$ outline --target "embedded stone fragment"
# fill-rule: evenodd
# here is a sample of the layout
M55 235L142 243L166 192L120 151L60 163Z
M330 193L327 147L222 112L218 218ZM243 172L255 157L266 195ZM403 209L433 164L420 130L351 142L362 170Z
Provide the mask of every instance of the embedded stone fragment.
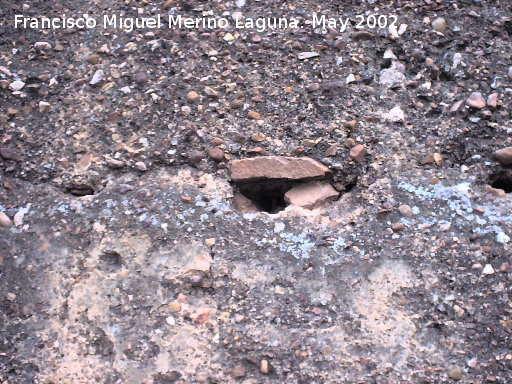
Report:
M328 202L336 200L339 194L330 184L319 182L312 182L310 183L298 185L289 190L284 196L285 201L293 205L302 207L308 209L314 209Z
M463 372L460 367L451 367L448 371L448 376L452 379L457 381L462 379L463 377Z
M213 160L217 162L220 162L224 160L224 153L221 149L217 148L212 148L208 150L208 156Z
M352 34L352 39L355 41L366 41L371 40L375 37L374 36L372 33L365 31L358 31Z
M432 22L432 26L436 31L441 33L444 34L446 30L446 21L444 18L440 17L438 18L437 18Z
M20 91L25 85L24 81L16 80L9 84L9 88L14 91Z
M231 163L231 179L236 182L246 182L261 179L283 179L294 180L318 178L322 178L330 174L330 169L318 162L310 158L304 157L297 158L280 156L270 156L266 157L259 157L247 159L236 160Z
M512 147L507 147L505 148L504 148L494 152L494 156L500 163L504 165L508 165L512 164Z
M401 106L397 106L393 108L387 113L384 113L383 116L386 120L393 122L403 122L405 118L405 116L404 111L399 107Z
M299 60L303 60L311 58L318 57L319 55L319 53L315 52L301 52L297 54L297 56Z
M487 101L487 105L488 105L493 108L496 108L498 104L498 98L499 94L495 92L488 96Z
M5 213L0 211L0 227L7 228L13 227L12 226L13 224L10 218Z
M247 115L249 119L255 120L259 120L261 119L261 115L258 112L250 110Z
M200 97L198 93L194 91L191 91L187 93L186 98L189 103L195 103L199 98Z
M366 149L363 145L359 144L354 146L350 149L349 155L351 159L357 162L359 162L363 161L367 154L367 150Z
M100 69L96 71L95 72L90 82L88 83L92 86L96 86L100 84L103 80L104 78L104 71Z
M399 212L404 216L407 217L411 217L413 216L413 212L411 207L408 205L402 205L398 207Z
M0 157L6 160L13 160L15 157L14 151L10 148L6 147L2 147L1 149L0 147Z
M379 75L379 83L385 85L389 87L394 87L404 83L406 80L404 73L405 69L403 65L398 65L395 61L390 68L386 68L382 70Z
M241 212L246 213L254 212L258 212L258 208L257 207L252 201L242 194L240 193L236 193L233 198L233 204L236 209Z
M486 102L485 99L480 92L473 92L466 101L467 105L473 108L482 109L486 106Z

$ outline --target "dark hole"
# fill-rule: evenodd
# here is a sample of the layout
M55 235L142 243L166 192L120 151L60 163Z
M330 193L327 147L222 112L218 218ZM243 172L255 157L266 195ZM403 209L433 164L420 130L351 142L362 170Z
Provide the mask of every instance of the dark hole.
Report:
M347 181L345 185L345 192L349 192L353 190L356 187L357 183L357 176L352 176L347 178Z
M94 193L95 192L91 189L72 189L68 191L70 192L69 193L75 196L80 196L93 195Z
M512 175L508 174L510 175L505 175L499 176L492 181L491 181L490 185L494 188L499 189L501 189L505 191L505 193L511 193L512 191Z
M454 79L454 78L453 74L447 71L442 71L440 75L440 80L447 81L453 81Z
M93 188L91 186L84 184L74 184L66 189L66 192L69 193L74 196L81 196L92 195L95 193Z
M381 69L385 69L390 68L392 64L392 60L390 59L384 59L381 63L380 67Z
M153 383L156 384L172 384L177 382L181 379L182 375L178 372L176 371L172 371L164 374L165 373L160 373L156 375L153 375Z
M264 181L258 181L249 183L239 184L238 187L239 192L250 200L256 206L258 210L270 213L274 213L284 210L288 204L285 201L284 197L285 193L298 183L286 180L266 180Z
M504 24L504 30L510 35L512 35L512 21L506 21Z
M100 256L100 260L105 268L106 269L110 271L115 271L121 268L122 264L122 258L120 254L114 251L109 251L104 253Z
M497 171L490 175L488 184L492 186L493 188L497 189L501 189L505 191L505 193L512 193L512 169L506 168L498 168Z

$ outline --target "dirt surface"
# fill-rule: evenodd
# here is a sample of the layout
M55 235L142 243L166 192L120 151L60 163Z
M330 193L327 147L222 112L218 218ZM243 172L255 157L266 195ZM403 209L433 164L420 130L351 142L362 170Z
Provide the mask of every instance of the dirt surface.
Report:
M512 4L508 1L241 1L234 2L138 1L2 1L0 9L0 259L0 382L11 384L40 383L168 384L173 383L389 383L512 383L512 303L511 299L512 169L493 158L494 151L512 146L510 109L512 97ZM13 29L14 15L38 16L126 14L233 17L235 11L246 17L297 17L305 28L261 31L234 29L151 29L126 32L117 29L63 30ZM327 179L341 195L313 210L286 205L282 195L293 186L281 180L240 186L230 181L231 161L259 156L310 157L332 170ZM397 15L397 29L356 29L353 22L345 32L313 28L306 21L315 13L357 19L357 15ZM262 211L242 211L233 202L241 189Z

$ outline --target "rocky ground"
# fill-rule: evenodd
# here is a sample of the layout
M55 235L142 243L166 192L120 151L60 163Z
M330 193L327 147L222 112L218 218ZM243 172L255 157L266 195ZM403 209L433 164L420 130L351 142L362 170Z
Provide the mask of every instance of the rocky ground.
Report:
M512 4L507 0L324 1L258 1L214 2L107 0L100 2L3 0L0 12L0 374L2 383L124 383L134 384L213 383L512 383L511 235L512 231L512 117ZM356 29L353 22L345 32L310 27L277 31L231 30L140 30L129 33L112 29L42 31L13 29L13 15L179 14L194 16L208 13L218 17L292 16L307 21L314 12L355 19L357 14L398 15L397 29Z

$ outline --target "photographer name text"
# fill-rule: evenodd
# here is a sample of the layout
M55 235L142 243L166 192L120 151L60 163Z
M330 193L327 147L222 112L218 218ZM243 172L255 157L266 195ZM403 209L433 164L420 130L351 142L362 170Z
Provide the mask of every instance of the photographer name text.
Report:
M14 28L21 29L56 30L61 29L92 29L100 27L106 29L118 29L128 32L147 29L195 29L199 30L230 29L238 29L253 30L260 32L271 30L300 29L308 27L326 29L332 29L343 33L351 27L357 30L365 29L388 28L396 27L398 17L394 15L358 15L352 18L348 17L335 17L317 14L313 14L311 18L306 20L292 17L260 17L256 18L240 17L216 17L212 16L200 17L185 17L181 15L169 15L165 17L160 14L150 17L132 17L117 15L105 15L101 17L94 17L87 15L76 17L69 17L65 15L58 17L29 17L22 15L14 15Z

